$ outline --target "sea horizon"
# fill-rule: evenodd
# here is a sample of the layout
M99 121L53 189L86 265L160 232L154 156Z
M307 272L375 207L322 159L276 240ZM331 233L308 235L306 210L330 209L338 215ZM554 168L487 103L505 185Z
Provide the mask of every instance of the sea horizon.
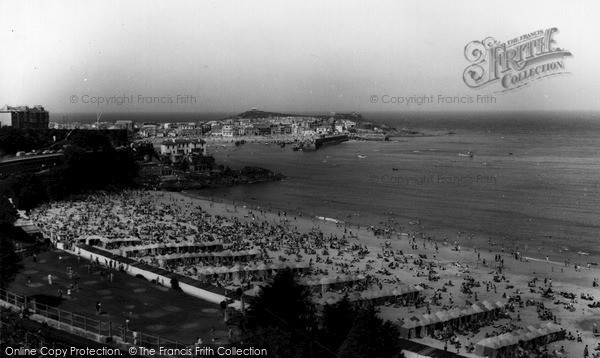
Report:
M576 120L600 129L600 112L594 111L535 111L522 110L518 111L424 111L387 112L355 111L354 112L361 115L364 121L383 124L401 129L402 128L459 129L473 128L473 120L477 120L479 125L475 128L484 127L497 128L507 122L518 121L527 126L536 123L542 126L550 124L539 122L551 120L552 126L560 126L562 121ZM92 123L97 121L99 114L101 122L115 122L119 120L130 120L136 123L154 122L159 123L181 123L216 120L223 120L244 112L244 110L239 111L201 112L73 112L66 113L50 111L50 120L59 123ZM329 115L333 113L352 113L353 111L323 112L315 111L291 112L274 110L268 112L302 116L318 116ZM563 127L563 129L570 129L570 123Z

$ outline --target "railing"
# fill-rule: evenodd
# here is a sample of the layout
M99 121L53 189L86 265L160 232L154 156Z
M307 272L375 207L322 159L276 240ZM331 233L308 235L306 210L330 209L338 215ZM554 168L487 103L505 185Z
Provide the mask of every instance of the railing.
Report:
M77 335L86 337L86 334L91 334L106 337L108 342L116 342L120 340L125 344L134 346L159 349L157 347L183 348L193 346L193 344L187 344L163 338L159 336L151 335L138 330L133 330L123 325L118 325L110 321L104 321L88 317L83 315L38 303L33 299L10 292L4 290L0 290L0 300L15 306L20 309L24 309L28 310L23 314L36 314L59 323L56 328L62 330L67 330L72 333ZM71 327L71 329L65 329L64 325Z

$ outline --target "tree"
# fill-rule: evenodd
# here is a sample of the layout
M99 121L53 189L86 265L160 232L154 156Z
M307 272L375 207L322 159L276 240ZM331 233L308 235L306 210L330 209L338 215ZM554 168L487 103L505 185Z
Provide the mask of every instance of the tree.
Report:
M4 232L0 232L0 289L5 289L9 283L13 281L17 273L21 267L20 262L20 258L17 254L14 245L12 241Z
M6 196L0 195L0 227L12 225L18 218L18 213L13 205Z
M259 330L252 335L244 338L244 344L249 347L258 347L266 349L269 357L278 358L302 358L321 357L325 358L329 357L334 358L334 355L314 356L313 351L312 340L301 334L282 327L270 327Z
M189 161L184 156L179 162L175 163L175 167L179 170L186 172L189 168Z
M273 283L263 288L257 297L252 301L248 312L244 343L253 346L259 346L268 350L270 357L314 357L315 346L318 342L315 315L315 307L310 298L310 293L296 282L290 268L278 272L274 279Z
M47 201L47 193L40 180L37 176L31 174L27 174L22 177L21 182L21 186L20 190L18 194L18 208L22 210L30 210L34 208L42 202Z
M375 308L371 307L360 311L354 320L353 324L345 340L340 347L338 351L338 357L343 358L361 358L365 357L376 358L385 358L402 357L398 328L388 321L384 321L380 318L376 316Z
M170 156L166 155L160 155L160 161L163 165L167 165L167 166L172 164L172 162Z
M207 155L198 154L196 155L192 155L192 162L195 167L200 167L206 170L211 170L214 168L215 164L215 159L213 156Z
M320 333L322 343L331 350L337 351L347 336L351 328L357 314L346 294L342 300L332 305L326 304L323 310L321 334Z
M4 196L0 195L0 288L2 289L6 288L7 284L15 278L18 271L20 258L16 253L12 240L8 237L7 233L11 231L12 225L18 218L18 214L16 210L9 200Z
M292 272L289 268L284 270L279 271L275 277L273 283L263 288L255 299L251 302L251 306L248 312L248 319L250 325L258 327L287 327L303 331L310 330L315 326L314 318L315 310L314 305L310 299L310 294L305 287L299 285L295 280Z
M113 148L111 143L111 139L106 133L101 131L87 130L80 130L74 130L68 138L68 142L72 145L81 148L89 150L109 150Z
M133 147L134 155L136 160L144 160L147 155L150 159L154 158L158 158L158 155L154 148L152 143L150 142L136 142Z

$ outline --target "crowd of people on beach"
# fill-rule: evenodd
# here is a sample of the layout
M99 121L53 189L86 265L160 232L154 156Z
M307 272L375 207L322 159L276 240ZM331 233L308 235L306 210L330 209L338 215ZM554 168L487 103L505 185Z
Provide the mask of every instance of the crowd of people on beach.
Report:
M204 255L192 255L200 250L179 249L175 251L183 259L163 262L163 268L213 285L250 293L265 282L278 268L304 266L296 271L303 282L310 282L316 301L329 291L340 295L363 291L384 291L410 284L420 286L425 292L409 302L404 297L393 302L393 308L404 315L414 313L418 310L430 314L435 307L440 310L449 310L480 300L480 296L500 295L508 301L507 310L518 323L521 319L521 310L526 309L519 297L524 293L510 284L504 272L507 259L523 260L519 247L502 244L500 253L482 256L482 249L475 248L475 265L489 270L489 279L472 277L469 265L455 261L440 260L439 254L442 249L461 253L461 240L470 240L471 236L459 232L455 240L447 238L437 241L426 235L419 220L411 222L412 228L408 230L394 222L382 222L380 226L365 227L379 242L379 250L356 240L360 226L354 227L342 222L336 222L337 233L325 232L316 220L308 231L297 226L296 216L285 212L278 212L276 218L269 217L265 209L242 207L235 204L227 209L227 214L215 214L213 208L216 202L201 205L194 201L177 194L139 191L124 191L117 193L98 193L67 201L56 202L42 206L31 213L31 218L44 233L54 241L65 243L67 248L85 242L85 237L96 236L112 240L123 240L123 247L156 245L190 247L212 244L223 245ZM473 333L493 323L488 321L461 327L461 331L438 335L439 340L458 342L469 352L473 350ZM140 249L128 257L153 265L161 265L159 257L151 251ZM538 292L540 298L551 295L552 279L547 277L542 284L533 280L529 293ZM539 319L561 323L559 317L538 302L533 302ZM498 335L515 328L507 322L497 328L486 330L486 337ZM314 280L339 277L335 285L324 283L320 289L314 289ZM440 281L440 276L454 275L459 281L456 285L451 281ZM255 249L258 254L252 257L232 254ZM121 254L118 247L109 249L112 253ZM232 252L230 256L218 256L223 251ZM396 242L403 242L402 249L398 248ZM173 249L162 252L172 254Z
M158 203L145 191L127 191L116 193L100 193L83 197L78 200L55 202L41 207L32 213L31 217L46 235L69 246L84 242L87 237L104 237L109 241L134 238L140 241L125 242L122 246L160 244L169 245L186 243L190 245L213 243L222 243L223 247L233 253L254 249L260 252L259 257L234 259L216 256L208 261L199 257L184 258L187 251L181 251L182 259L166 264L164 268L196 279L232 289L251 287L251 282L262 283L267 275L255 273L241 277L233 274L220 274L203 275L198 273L204 268L231 268L242 265L240 270L262 264L307 262L311 270L302 270L302 276L323 278L337 275L364 274L369 284L351 285L337 289L338 294L352 290L365 290L371 287L382 288L380 280L369 271L375 271L371 265L360 266L356 264L369 252L366 246L356 245L348 247L347 232L340 236L326 235L316 227L305 233L292 226L285 213L280 214L281 220L274 222L257 219L261 212L248 211L246 220L210 214L200 206L188 202L180 203L170 194L160 194L162 200ZM141 250L130 257L149 264L159 265L159 260L147 250ZM277 269L266 265L269 275Z

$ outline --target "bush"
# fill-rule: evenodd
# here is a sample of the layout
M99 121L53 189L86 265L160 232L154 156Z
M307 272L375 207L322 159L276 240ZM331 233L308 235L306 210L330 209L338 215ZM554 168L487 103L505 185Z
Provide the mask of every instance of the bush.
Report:
M172 290L173 289L179 291L181 291L181 289L179 285L179 281L177 280L178 279L172 278L170 282Z

